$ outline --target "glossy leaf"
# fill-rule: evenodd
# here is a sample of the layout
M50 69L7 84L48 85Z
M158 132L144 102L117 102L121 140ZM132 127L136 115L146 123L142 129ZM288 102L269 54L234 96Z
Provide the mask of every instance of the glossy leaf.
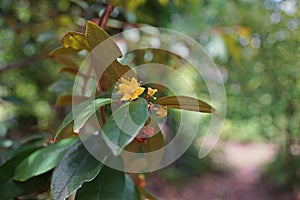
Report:
M56 167L66 151L75 140L75 138L70 138L62 140L56 144L52 144L33 153L22 161L17 167L15 171L15 174L14 179L18 181L25 181L32 177L37 176L46 172Z
M72 105L72 96L70 95L65 95L63 96L59 96L56 101L55 105L58 106L65 106Z
M6 102L8 102L12 104L17 106L21 106L25 104L25 103L24 99L18 97L12 96L8 95L10 96L1 96L1 101Z
M58 81L52 84L49 88L50 91L58 93L65 93L72 92L73 87L74 85L74 81L72 80L62 80Z
M76 59L78 56L77 51L71 48L59 47L48 54L52 57L52 58L59 62L63 64L68 68L77 69L79 68L77 62L76 64Z
M51 198L57 200L63 200L74 192L81 187L84 182L90 181L94 179L98 174L102 168L103 164L97 160L87 151L83 145L80 140L79 140L72 145L72 146L66 153L57 167L54 171L51 182Z
M84 126L86 122L99 108L103 106L111 103L113 101L109 98L103 98L99 99L96 99L91 102L89 101L83 104L79 104L74 110L74 113L76 118L74 118L74 132L78 133L80 129Z
M113 51L118 51L118 55L122 55L121 51L109 35L101 28L96 24L90 21L88 21L86 28L86 37L89 44L92 49L94 48L102 42L104 41L107 42L105 43L110 42L108 43L115 46L111 48L115 50ZM100 79L101 84L101 88L105 91L111 88L119 79L122 76L131 69L128 65L124 65L120 64L116 59L111 65L106 68L101 78ZM126 75L132 77L134 76L133 72L131 72ZM106 40L110 40L111 41L106 41Z
M56 101L55 105L58 106L68 106L74 104L75 104L75 105L80 103L88 99L86 98L88 97L80 96L65 95L63 96L59 96Z
M198 99L192 98L194 97L180 96L167 96L159 99L158 99L156 103L167 107L170 108L182 109L191 111L195 111L209 113L214 112L215 110L213 107L206 103Z
M13 177L14 175L15 170L18 164L23 161L26 157L28 155L40 148L41 148L42 145L41 145L40 141L36 141L28 144L26 144L20 148L18 150L11 159L7 160L4 164L0 166L0 183L4 183Z
M7 139L1 139L0 142L0 148L10 148L13 144L13 140ZM0 165L1 163L1 156L0 158Z
M125 147L124 150L131 152L136 153L140 152L140 148L142 144L142 143L135 139Z
M105 166L94 180L83 184L82 188L79 189L76 194L76 200L86 200L84 199L95 200L115 199L122 200L140 200L140 195L138 190L131 178L126 174L122 172L115 170Z
M154 63L158 63L162 64L167 65L173 68L176 68L183 65L183 63L180 56L167 50L161 49L146 48L144 49L139 49L135 50L136 55L137 55L134 59L134 61L139 62L140 57L142 57L144 56L146 52L151 52L153 56L151 62ZM172 60L175 61L170 63L170 62L168 61Z
M137 153L149 153L160 149L164 147L164 138L161 132L159 131L160 129L156 123L158 122L150 123L153 118L151 119L149 117L146 123L147 124L152 123L151 124L150 127L151 125L154 129L154 131L156 134L151 137L149 137L143 142L141 142L136 139L134 140L129 144L125 147L125 150L130 152ZM161 159L161 157L158 158Z
M83 185L77 192L76 196L76 200L105 200L116 199L121 200L126 198L124 197L128 195L125 192L125 176L124 172L118 171L114 169L104 166L100 173L98 174L96 178L89 182L83 184Z
M101 84L101 88L105 91L111 88L126 72L126 77L135 77L135 75L134 73L128 65L126 65L120 64L116 59L111 65L106 68L100 79Z
M78 69L75 69L71 67L66 67L59 69L59 71L57 72L62 73L68 73L73 75L77 75L78 71Z
M60 125L58 129L54 138L54 141L56 141L56 140L59 136L60 134L63 130L64 129L72 122L73 122L74 118L73 116L73 112L71 111L64 119L62 123Z
M111 99L107 98L101 98L91 101L87 101L83 102L80 104L75 106L72 113L72 110L65 118L61 124L58 129L55 137L54 140L56 140L56 139L62 130L69 124L73 121L77 122L75 123L74 124L74 130L75 132L79 131L80 128L82 128L91 115L92 115L101 107L110 103L111 103ZM74 111L74 116L73 114Z
M73 127L74 123L72 122L69 124L64 128L62 130L57 136L54 141L55 141L67 138L74 137L78 137L78 134L73 131Z
M77 51L82 50L89 50L90 48L84 34L76 32L70 32L63 36L63 38L61 40L62 43L65 48L71 48Z
M133 71L129 72L132 69L127 65L124 65L120 64L116 59L104 72L101 78L100 79L101 84L101 88L105 91L111 88L124 74L128 72L127 76L131 77L135 76L134 75ZM86 31L86 38L91 49L95 48L97 45L106 40L111 40L110 43L116 47L112 48L118 51L119 51L118 55L122 55L122 54L118 47L108 34L101 28L96 24L93 22L89 21L87 22Z
M72 48L68 47L70 48L66 47L59 47L55 49L48 54L52 57L53 57L61 55L76 55L77 53L77 51Z
M88 42L88 43L91 48L92 49L98 45L100 43L105 40L110 38L110 37L103 29L93 22L92 21L88 21L86 27L86 39ZM115 44L113 41L112 42Z
M31 142L36 141L48 141L49 137L50 139L52 135L52 132L51 134L46 132L40 132L27 136L25 136L19 139L15 140L14 141L14 145L20 146L21 145L25 145L23 144Z
M2 122L0 122L0 138L5 138L6 134L7 134L8 130L7 124L6 124Z
M23 195L39 191L44 188L45 184L47 184L47 181L49 177L49 175L38 177L31 179L27 182L22 183L22 182L15 181L12 179L14 175L15 170L18 164L23 161L26 157L26 156L39 149L42 145L42 141L38 140L37 141L33 141L24 145L17 150L19 151L14 152L14 153L13 157L0 166L0 199L9 199L14 198L20 195Z
M158 133L151 137L147 139L147 142L142 144L141 147L141 151L144 153L150 153L160 149L164 147L164 138L161 132L158 132ZM164 154L164 149L161 149L163 150L157 152L154 154L149 154L149 155L145 157L146 161L149 166L149 168L154 168L159 165L163 158Z
M24 137L17 140L14 140L14 142L11 148L8 149L1 152L1 157L3 160L4 161L8 160L18 155L24 151L32 149L37 149L43 146L44 146L44 144L48 142L51 137L52 139L52 134L44 133L40 133Z
M46 191L50 180L51 174L52 173L47 173L30 179L24 182L22 182L16 181L11 179L4 183L0 183L0 199L6 200L7 199L13 199L18 197L24 195Z
M136 137L139 132L143 127L148 118L148 104L146 100L142 98L138 98L137 100L130 102L124 104L116 110L112 116L108 119L103 128L103 137L109 147L112 151L114 155L119 155L126 146Z
M137 188L132 180L129 175L125 174L125 184L126 182L125 188L125 192L126 200L140 200L141 198L140 199L140 194Z
M160 149L164 147L164 138L161 132L159 132L157 133L153 136L147 139L147 142L142 144L141 147L142 151L145 153L147 153L155 151Z

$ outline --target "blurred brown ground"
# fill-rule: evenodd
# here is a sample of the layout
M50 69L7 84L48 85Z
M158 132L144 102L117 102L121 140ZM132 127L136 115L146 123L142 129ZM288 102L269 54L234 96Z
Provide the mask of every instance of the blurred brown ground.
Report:
M242 144L234 143L221 143L218 144L217 149L221 149L221 151L216 151L211 153L217 165L226 169L223 173L205 174L183 180L180 184L168 182L154 172L147 181L147 188L161 200L300 200L300 198L295 198L291 192L281 189L274 183L270 180L262 177L261 169L273 159L277 152L277 149L275 145L262 143Z

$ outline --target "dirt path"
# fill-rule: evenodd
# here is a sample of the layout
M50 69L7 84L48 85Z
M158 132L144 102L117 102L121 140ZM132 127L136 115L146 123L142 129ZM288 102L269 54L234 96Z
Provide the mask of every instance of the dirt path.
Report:
M275 145L265 144L246 144L223 143L219 144L219 148L222 148L222 153L214 153L213 156L216 164L228 169L226 173L218 174L205 174L198 177L194 177L184 182L178 189L172 184L166 182L159 177L151 178L148 188L162 200L242 200L295 200L292 195L285 192L274 189L270 183L261 181L261 167L272 160L276 154L277 151Z

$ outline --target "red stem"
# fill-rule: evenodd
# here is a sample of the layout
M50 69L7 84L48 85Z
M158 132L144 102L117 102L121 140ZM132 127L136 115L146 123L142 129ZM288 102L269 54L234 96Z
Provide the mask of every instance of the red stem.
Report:
M109 4L108 4L103 14L100 18L99 22L99 26L104 29L106 28L107 22L109 18L111 13L113 12L114 8L114 6ZM100 109L101 117L104 124L106 121L106 119L104 107L101 107ZM97 89L99 94L103 93L102 92L101 85L100 86L100 81L99 79Z
M108 4L102 16L100 17L99 26L104 29L106 28L106 25L110 15L113 11L114 10L114 6L109 4Z

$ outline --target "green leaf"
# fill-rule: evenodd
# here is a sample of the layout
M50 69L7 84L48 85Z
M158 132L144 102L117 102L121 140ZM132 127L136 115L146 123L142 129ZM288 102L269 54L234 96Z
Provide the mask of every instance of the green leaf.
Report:
M86 30L86 40L87 40L89 45L91 48L92 49L96 47L99 44L107 39L108 39L112 40L108 34L100 27L98 25L91 21L87 21ZM112 41L111 40L112 44L116 44ZM116 46L118 49L117 45Z
M15 148L19 148L25 144L32 142L39 141L43 142L48 141L49 141L50 138L52 138L52 132L51 134L47 132L39 132L32 135L26 136L25 136L19 139L15 140L14 141L14 146Z
M38 149L42 147L42 145L40 141L36 141L28 144L26 144L20 148L19 148L17 152L14 152L14 155L2 165L0 167L0 183L4 182L8 180L14 176L14 173L15 169L20 162L26 158L26 156L27 156Z
M0 167L0 199L9 199L17 197L17 196L27 194L41 190L47 182L49 175L47 176L35 177L35 178L24 183L15 181L11 178L14 176L14 172L18 164L23 161L26 157L27 156L38 149L42 147L42 141L38 140L26 144L22 146L16 151L14 152L13 156L2 165Z
M86 122L99 108L103 106L111 103L113 101L109 98L99 98L101 99L96 99L92 101L88 101L83 104L78 105L78 109L74 108L74 113L76 118L74 118L74 132L76 132L78 133L80 129L84 126Z
M0 142L0 148L8 148L12 146L13 144L13 140L7 139L1 139ZM1 165L1 161L0 159L0 163Z
M50 84L49 90L53 92L60 93L71 92L73 88L74 84L74 80L61 80L56 82L51 85Z
M62 43L65 48L71 48L77 51L84 50L90 50L90 48L84 34L76 32L70 32L63 36L63 38L61 40Z
M76 200L86 200L84 199L95 200L117 199L119 200L140 200L140 195L138 190L131 178L127 174L105 166L98 175L95 179L90 182L84 183L82 187L77 191L76 196Z
M142 98L138 98L138 99L134 101L128 102L119 107L107 121L104 126L102 131L104 140L112 151L114 155L119 155L126 146L136 137L139 132L143 127L148 118L148 104L146 100Z
M56 144L52 144L33 153L22 161L17 167L15 171L15 174L14 179L18 181L25 181L32 177L37 176L46 172L56 167L66 151L75 140L75 138L70 138L62 140Z
M8 131L8 125L6 123L0 122L0 138L5 138L6 135Z
M59 164L53 173L51 183L51 198L55 200L63 200L74 192L81 187L84 182L90 181L94 179L98 174L104 165L96 159L87 151L79 139L78 141L74 143L72 147L68 150Z
M116 199L120 200L125 199L125 187L125 176L124 172L118 171L114 169L104 166L100 173L98 174L96 178L89 182L83 184L83 185L77 192L76 196L76 200L107 200Z
M107 98L100 98L92 101L87 101L83 102L80 104L75 106L73 110L67 115L59 127L56 133L54 140L58 137L61 131L69 124L73 121L74 121L74 132L78 132L80 128L82 128L88 119L101 107L110 103L111 103L111 99Z
M30 151L31 149L35 150L43 146L44 146L45 142L46 144L51 137L52 139L52 135L47 133L38 133L40 134L36 134L29 136L24 137L17 140L14 140L14 142L13 146L6 150L1 152L1 157L4 161L7 160L11 159L16 156L17 156L21 153L28 150Z
M14 96L1 96L1 101L8 102L16 106L20 106L25 105L25 103L24 99Z
M125 184L126 182L125 190L125 194L126 200L140 200L141 198L140 199L140 194L137 188L132 180L129 175L125 174Z
M10 179L6 182L4 183L0 183L0 199L13 199L23 195L25 195L37 193L44 191L46 191L50 180L51 174L52 173L46 173L44 174L30 179L25 182L21 182Z
M213 107L206 103L198 99L192 98L194 97L180 96L167 96L159 99L158 99L156 103L167 107L170 108L182 109L191 111L195 111L209 113L214 112L215 110Z

